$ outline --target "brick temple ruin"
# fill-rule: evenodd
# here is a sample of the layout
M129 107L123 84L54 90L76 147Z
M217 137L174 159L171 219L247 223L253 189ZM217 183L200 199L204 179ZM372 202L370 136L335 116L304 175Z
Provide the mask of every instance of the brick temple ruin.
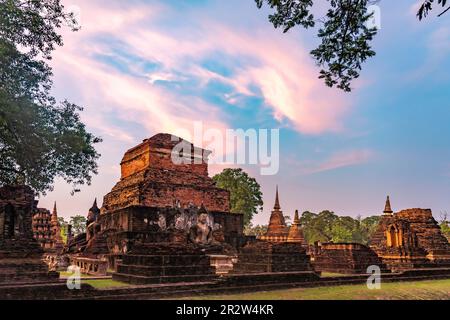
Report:
M372 265L378 265L382 271L398 271L434 268L450 268L450 244L441 231L430 209L409 209L394 213L388 195L385 207L376 231L369 241L369 246L353 243L327 243L316 245L313 249L313 265L317 271L323 271L341 273L365 273L367 268Z
M289 228L287 225L281 208L279 199L278 186L276 188L275 204L269 220L268 228L266 233L258 238L259 240L274 243L285 243L283 242L299 243L305 246L305 240L303 234L303 232L298 214L298 209L295 213L293 223Z
M215 187L214 181L208 175L208 166L207 161L210 151L201 149L184 140L174 141L173 136L169 134L158 134L126 152L121 162L121 179L104 198L102 207L99 212L94 208L88 223L86 236L73 240L69 246L76 247L76 243L85 247L72 257L73 264L82 265L87 261L90 268L97 269L106 263L108 269L115 270L114 277L128 282L145 283L170 281L175 279L162 274L172 268L173 276L200 278L199 272L208 275L215 274L210 264L211 258L218 265L223 263L229 266L231 258L224 253L236 252L245 240L243 233L243 215L230 213L229 191ZM211 231L204 249L193 245L190 232L202 214L206 217L206 224ZM185 161L180 166L172 161L172 151L178 143L184 143L191 151L182 155ZM151 255L165 256L162 260ZM198 258L187 258L196 254Z
M290 228L286 225L279 199L278 186L276 192L274 208L271 214L267 232L256 240L249 243L240 250L236 263L230 273L231 275L260 274L265 275L257 280L262 282L267 281L275 281L291 277L301 281L306 281L309 279L315 279L317 275L312 267L306 247L302 229L297 210L295 213L294 220ZM240 281L246 278L239 277ZM247 279L253 279L250 275Z
M44 257L44 261L48 264L50 269L54 271L59 270L64 270L68 266L68 262L62 256L65 243L63 241L61 234L61 227L58 221L57 207L55 201L52 213L48 210L43 208L37 208L34 212L32 219L32 224L33 236L41 246L45 253Z
M392 210L389 197L386 202L385 209L378 226L377 230L370 240L370 246L383 261L389 267L394 270L402 270L416 268L450 267L450 245L447 238L443 235L437 222L433 217L431 209L419 209L419 208L403 210L396 213Z
M48 266L42 261L44 251L39 243L33 238L32 219L33 213L37 211L37 201L34 200L34 193L30 187L24 186L8 186L0 188L0 285L30 283L55 282L59 277L58 273L49 271Z
M207 283L216 288L222 288L312 282L327 282L320 276L321 272L358 275L367 273L367 266L378 265L383 273L401 276L401 272L415 270L442 270L448 274L450 270L450 247L429 209L409 209L394 213L388 198L377 229L368 246L356 243L323 243L308 247L297 209L291 226L287 225L281 208L278 187L276 188L275 201L266 233L256 239L243 235L243 215L230 212L230 191L219 188L208 174L208 161L209 151L196 147L191 143L166 134L157 134L126 152L121 162L121 178L106 196L100 209L96 199L87 214L86 232L72 237L69 229L68 243L62 248L56 203L52 212L37 207L32 189L25 186L0 188L0 298L4 287L13 288L19 284L40 283L47 295L58 287L56 267L47 260L50 255L62 266L66 263L80 267L82 273L97 275L112 274L113 279L133 284ZM184 152L177 154L183 158L182 165L172 162L173 152L179 142L185 144Z

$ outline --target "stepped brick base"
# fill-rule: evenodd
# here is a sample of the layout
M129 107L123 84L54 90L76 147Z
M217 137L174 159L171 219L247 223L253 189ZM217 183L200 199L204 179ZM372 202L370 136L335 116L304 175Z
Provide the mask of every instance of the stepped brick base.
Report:
M43 262L43 251L38 243L33 239L4 239L0 245L0 285L11 283L17 284L22 283L31 283L54 282L58 280L59 276L58 272L49 272L47 264Z
M258 241L248 245L243 248L238 256L238 261L231 272L233 274L260 273L284 272L301 271L314 271L310 263L310 257L306 253L305 248L296 243L273 243Z
M216 278L215 269L211 266L209 256L199 248L189 245L184 244L154 243L135 245L131 253L123 255L122 262L117 264L117 273L113 274L113 279L134 284L147 284L158 283L181 282L209 281Z
M384 272L388 272L386 265L382 263L382 260L368 247L360 244L346 243L326 243L318 247L317 253L314 257L313 266L316 271L349 274L366 274L368 266L377 265Z

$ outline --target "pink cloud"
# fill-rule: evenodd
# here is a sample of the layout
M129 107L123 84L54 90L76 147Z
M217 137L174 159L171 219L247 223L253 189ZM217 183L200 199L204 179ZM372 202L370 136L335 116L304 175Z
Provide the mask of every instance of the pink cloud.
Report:
M302 163L298 164L301 173L306 175L329 171L341 168L353 166L362 164L366 163L372 159L374 155L374 151L367 149L363 149L359 150L353 150L342 152L338 152L332 155L327 159L320 163Z
M188 77L196 79L202 87L212 80L220 81L231 86L234 92L226 98L231 103L239 103L239 95L248 96L261 95L276 120L302 133L315 134L341 130L344 117L349 110L349 104L346 97L335 90L326 89L321 80L317 79L317 70L308 54L309 48L303 45L297 33L284 35L270 25L265 16L261 16L256 28L242 27L225 19L206 18L207 14L197 7L194 15L186 12L183 28L171 28L171 24L159 25L172 19L173 10L164 4L145 4L141 2L128 2L73 0L69 3L80 7L82 29L78 32L64 31L64 46L55 52L53 63L55 78L55 95L60 98L67 98L86 107L82 115L90 130L103 137L104 141L99 147L102 154L99 176L95 177L91 187L85 187L74 199L60 204L62 214L83 213L91 205L93 195L101 197L109 191L118 178L119 172L113 173L125 150L147 137L157 132L178 132L182 129L189 132L194 121L202 120L206 128L214 128L222 131L233 126L233 115L226 114L217 106L194 94L185 94L156 85L157 80L172 82ZM232 75L226 76L215 73L201 66L199 62L217 52L230 56L237 60L244 58ZM142 60L157 64L159 68L154 72L143 71L124 57L118 56L116 48ZM50 206L54 198L65 199L71 189L58 179L55 192L42 200L43 206ZM99 55L120 59L120 63L132 70L134 75L122 73L95 58ZM219 170L218 166L210 168L213 173ZM252 3L252 14L257 12Z
M148 75L150 81L163 77L167 80L175 79L173 73L180 71L203 80L203 85L214 79L230 84L239 94L256 95L249 88L257 85L267 105L272 108L274 118L279 121L287 120L289 125L298 131L309 134L319 134L325 132L342 130L343 116L349 111L349 104L345 95L336 90L326 88L321 80L317 79L318 71L309 56L307 47L302 44L297 34L293 33L284 35L265 22L263 30L245 29L221 21L204 19L189 24L189 16L182 34L176 35L172 32L159 27L157 23L158 13L170 14L170 9L160 5L153 9L153 5L134 7L115 4L106 9L102 6L85 1L78 1L83 13L82 18L83 23L80 42L76 44L74 49L78 52L84 38L107 34L115 37L127 45L132 54L161 64L164 69ZM236 57L244 56L253 63L244 64L233 76L224 77L199 66L196 62L214 52L222 52ZM111 50L106 44L87 47L87 53L107 53ZM66 43L76 38L70 37ZM93 14L100 11L101 15Z

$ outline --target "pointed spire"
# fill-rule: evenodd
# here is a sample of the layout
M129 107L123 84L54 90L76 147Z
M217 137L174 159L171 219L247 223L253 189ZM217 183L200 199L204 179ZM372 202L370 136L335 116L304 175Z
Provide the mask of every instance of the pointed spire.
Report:
M293 219L293 224L300 225L300 222L298 210L295 210L294 221Z
M278 188L278 184L276 187L276 196L274 208L275 210L279 210L281 208L279 202Z
M54 203L53 213L52 211L51 221L56 221L58 220L57 213L56 200Z
M390 198L391 197L387 196L385 207L384 212L383 210L384 214L388 215L392 215L393 211L392 211L390 202Z

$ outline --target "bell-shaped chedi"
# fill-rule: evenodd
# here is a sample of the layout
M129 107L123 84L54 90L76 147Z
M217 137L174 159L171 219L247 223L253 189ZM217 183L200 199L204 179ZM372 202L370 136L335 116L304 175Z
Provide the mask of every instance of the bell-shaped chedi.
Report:
M276 191L276 195L275 200L274 209L271 213L270 219L267 232L258 239L272 242L286 242L289 231L284 219L283 212L279 209L281 209L279 201L278 187L277 185Z
M215 187L214 181L208 175L208 166L207 161L210 151L199 148L187 141L170 134L161 133L143 141L137 146L128 150L121 161L121 179L112 190L104 199L102 213L131 206L160 207L172 207L176 204L181 207L195 206L199 208L203 202L208 211L223 212L229 212L229 191Z
M298 210L296 210L295 213L293 222L290 226L288 235L287 242L292 242L304 244L305 242L304 236L303 234L303 230L300 222Z

